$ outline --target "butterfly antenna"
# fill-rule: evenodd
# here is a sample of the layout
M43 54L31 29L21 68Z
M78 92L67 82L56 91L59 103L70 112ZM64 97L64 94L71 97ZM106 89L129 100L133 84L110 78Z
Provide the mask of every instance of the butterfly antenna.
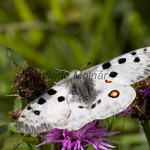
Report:
M57 71L61 71L70 73L70 72L66 70L62 70L55 68L53 68Z
M91 62L89 62L81 68L80 71L85 67L91 64Z

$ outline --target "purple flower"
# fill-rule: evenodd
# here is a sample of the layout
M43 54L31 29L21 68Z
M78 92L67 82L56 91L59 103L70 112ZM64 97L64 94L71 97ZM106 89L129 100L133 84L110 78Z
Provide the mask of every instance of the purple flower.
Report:
M36 146L40 146L43 145L47 143L58 142L62 143L62 150L84 150L84 147L86 147L90 145L94 145L92 146L97 150L109 150L116 147L109 144L109 142L113 142L117 143L119 142L109 140L108 137L109 136L119 133L119 131L113 132L106 132L107 128L104 127L104 122L103 125L100 121L96 120L94 121L89 123L82 127L81 129L77 130L69 131L65 129L54 129L50 130L49 134L47 134L46 136L38 135L43 138L44 138L48 139L47 140Z
M131 109L132 108L127 108L118 114L123 115L125 115L123 116L130 114L131 112L130 113Z
M144 98L148 96L150 97L150 85L148 88L144 90L140 89L139 92L144 93L143 99Z

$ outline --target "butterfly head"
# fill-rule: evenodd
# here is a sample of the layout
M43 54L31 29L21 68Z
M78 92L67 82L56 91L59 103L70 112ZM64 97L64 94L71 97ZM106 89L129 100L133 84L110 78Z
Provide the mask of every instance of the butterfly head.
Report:
M82 71L76 70L74 70L70 73L69 78L70 79L72 79L77 77L80 76Z

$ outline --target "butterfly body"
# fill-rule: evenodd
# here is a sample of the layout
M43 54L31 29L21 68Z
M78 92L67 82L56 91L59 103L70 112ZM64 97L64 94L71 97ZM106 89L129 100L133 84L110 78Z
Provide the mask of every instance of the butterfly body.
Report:
M20 132L27 133L39 133L47 131L53 128L66 129L71 130L75 130L79 129L89 122L90 122L96 119L104 119L116 114L124 110L131 104L134 99L136 95L135 90L130 85L141 80L149 76L150 74L150 47L142 48L120 56L115 58L111 60L95 66L87 70L83 71L73 70L67 78L59 82L48 90L48 91L27 106L21 114L17 123L17 127Z
M91 104L94 100L96 95L96 88L95 90L94 85L92 79L86 77L88 76L85 76L84 78L84 73L82 71L78 71L76 70L72 72L71 73L69 77L71 78L69 78L71 82L71 86L70 90L71 89L70 93L74 96L80 97L79 98L79 100L85 103L86 105L87 103L87 106Z

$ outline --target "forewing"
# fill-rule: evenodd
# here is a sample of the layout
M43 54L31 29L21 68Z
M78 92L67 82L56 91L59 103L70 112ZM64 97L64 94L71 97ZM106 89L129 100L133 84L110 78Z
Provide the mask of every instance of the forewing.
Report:
M32 102L24 109L19 118L17 123L17 127L20 132L25 133L39 133L47 131L53 128L61 128L63 129L68 124L69 120L68 116L70 115L70 109L68 105L67 99L69 91L68 87L66 83L63 83L59 85L55 85L39 98Z
M97 78L98 78L98 74L101 74L101 78L104 79L112 81L112 82L124 85L129 85L139 81L149 76L150 74L150 47L145 47L147 48L142 48L135 51L130 52L115 58L111 60L101 64L95 66L89 69L84 71L84 73L90 73L94 75L94 79L96 76L93 74L95 73L97 74Z

